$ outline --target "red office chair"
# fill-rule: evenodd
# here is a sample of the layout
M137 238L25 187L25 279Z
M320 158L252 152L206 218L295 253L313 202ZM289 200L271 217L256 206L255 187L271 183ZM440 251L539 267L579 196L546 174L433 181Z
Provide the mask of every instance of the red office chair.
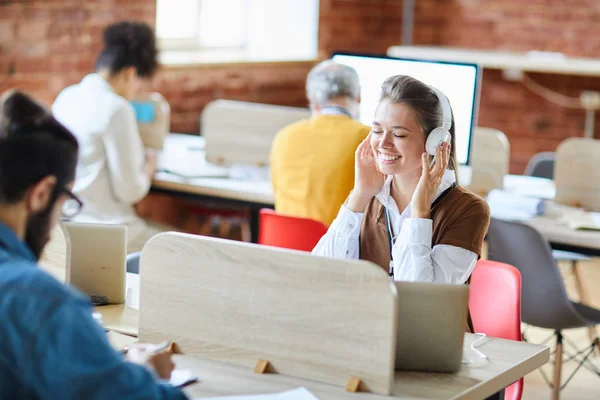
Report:
M488 336L520 341L522 340L521 329L521 273L514 267L507 264L485 260L479 260L471 276L469 305L475 332L484 333ZM523 392L523 377L505 390L505 396L506 400L520 400Z
M261 209L259 219L259 235L258 242L259 244L290 249L306 251L310 252L316 245L320 239L326 232L328 228L325 224L315 220L304 218L281 215L270 209Z

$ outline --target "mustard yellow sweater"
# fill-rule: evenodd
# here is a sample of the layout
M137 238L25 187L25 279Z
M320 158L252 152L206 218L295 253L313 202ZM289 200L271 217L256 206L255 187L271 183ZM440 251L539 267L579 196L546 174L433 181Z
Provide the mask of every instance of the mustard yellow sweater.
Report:
M368 135L370 128L346 116L340 115L320 115L307 120L300 121L284 128L277 134L272 146L270 161L272 181L274 188L276 210L283 214L314 219L329 225L335 218L341 206L352 189L354 181L354 153L361 141Z

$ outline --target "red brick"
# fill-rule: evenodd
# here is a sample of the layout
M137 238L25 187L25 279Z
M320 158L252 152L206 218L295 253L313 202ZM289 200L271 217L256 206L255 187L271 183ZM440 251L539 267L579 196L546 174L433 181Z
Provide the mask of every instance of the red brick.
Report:
M142 20L153 25L155 21L156 0L31 0L0 5L0 92L14 86L31 92L49 105L61 89L78 81L91 70L102 45L101 32L108 25L121 19ZM414 44L517 51L539 50L560 51L570 56L597 57L600 53L600 37L597 26L600 21L600 0L529 0L478 1L474 0L418 0L415 6ZM306 106L304 83L310 64L247 66L234 65L209 68L164 68L148 87L164 94L172 108L172 130L197 134L199 130L199 117L205 105L215 98L224 97L257 102L298 106ZM535 152L553 150L564 138L583 135L584 111L561 108L530 92L520 84L504 81L499 71L486 70L483 79L479 125L495 127L505 132L511 143L511 172L521 172L529 159ZM382 53L402 40L402 0L320 0L319 55L327 56L336 50L373 53ZM533 79L552 90L576 98L582 90L600 90L600 78L574 77L546 74L531 74ZM9 73L12 64L17 72L12 77ZM596 122L600 127L600 114Z

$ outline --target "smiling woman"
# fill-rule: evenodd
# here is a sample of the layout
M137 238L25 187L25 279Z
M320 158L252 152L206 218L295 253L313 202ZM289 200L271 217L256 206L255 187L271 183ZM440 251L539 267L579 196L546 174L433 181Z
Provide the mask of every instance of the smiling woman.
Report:
M376 109L371 134L357 149L355 159L355 186L331 227L313 251L314 254L339 258L357 258L369 260L379 265L397 281L418 281L461 284L467 282L478 258L489 221L489 209L484 200L457 185L454 122L449 101L442 92L408 76L392 76L383 83L380 100Z

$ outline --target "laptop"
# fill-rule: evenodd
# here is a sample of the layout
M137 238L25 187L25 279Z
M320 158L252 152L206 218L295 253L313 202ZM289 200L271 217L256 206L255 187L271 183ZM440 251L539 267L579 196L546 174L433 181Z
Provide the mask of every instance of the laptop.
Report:
M467 317L469 290L468 285L458 285L406 282L395 282L398 295L398 316L397 343L395 365L396 370L455 373L460 369L462 360L464 335L467 324Z
M71 249L70 272L66 278L66 282L88 295L94 295L107 296L109 304L120 304L125 303L126 293L126 267L127 245L127 229L126 225L64 222L65 227L70 237Z

